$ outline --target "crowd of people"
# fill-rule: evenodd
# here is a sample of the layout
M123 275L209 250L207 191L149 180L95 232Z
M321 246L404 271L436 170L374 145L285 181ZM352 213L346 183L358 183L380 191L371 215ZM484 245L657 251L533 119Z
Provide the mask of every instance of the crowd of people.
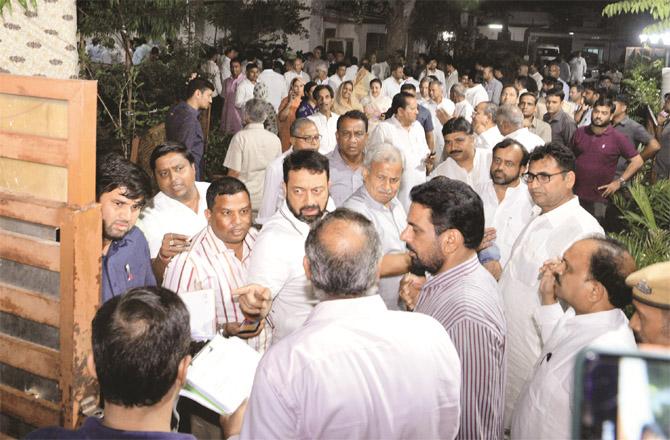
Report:
M94 365L105 402L105 419L87 421L82 431L114 436L141 431L170 431L171 406L188 368L188 315L177 296L206 289L214 291L217 331L226 337L238 336L263 355L248 403L221 421L225 435L259 438L570 438L573 383L576 356L582 348L635 349L637 340L670 347L670 262L638 271L628 249L604 233L617 227L611 196L622 190L647 160L654 160L655 179L667 179L670 168L670 94L666 95L657 133L649 133L626 115L628 97L573 75L569 83L561 79L561 63L550 63L545 76L532 64L520 64L517 77L501 80L495 67L485 62L459 72L452 57L422 56L414 67L401 58L379 64L374 56L358 61L335 52L329 60L320 46L306 56L240 60L234 47L207 57L209 77L189 81L186 100L171 108L166 123L167 141L154 150L149 161L154 181L140 167L114 154L99 157L96 190L103 217L102 302L93 324ZM198 111L217 104L220 130L233 135L224 163L229 174L208 183L202 175L204 140ZM622 309L633 303L637 311L630 323ZM257 323L253 331L240 332L243 320ZM67 437L67 431L52 430L34 434ZM176 433L161 438L188 438Z

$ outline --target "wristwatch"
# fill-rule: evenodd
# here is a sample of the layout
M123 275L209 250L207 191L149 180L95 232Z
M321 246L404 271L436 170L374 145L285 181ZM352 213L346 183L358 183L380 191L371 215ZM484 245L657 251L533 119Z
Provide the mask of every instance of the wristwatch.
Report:
M620 184L621 187L625 187L626 183L626 180L621 177L618 180Z

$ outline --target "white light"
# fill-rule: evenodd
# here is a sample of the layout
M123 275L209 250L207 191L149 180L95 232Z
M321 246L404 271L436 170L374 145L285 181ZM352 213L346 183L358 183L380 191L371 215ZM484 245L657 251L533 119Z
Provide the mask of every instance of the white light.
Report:
M503 29L503 25L501 24L490 24L489 23L488 28L497 30L501 30Z
M570 36L574 36L574 32L570 32L568 33Z
M639 37L641 43L643 43L647 41L648 40L648 36L645 34L640 34Z
M441 35L442 35L442 39L445 41L448 41L454 38L456 33L448 31L444 31Z
M670 46L670 32L665 32L662 37L663 43L664 45L669 46Z
M658 34L653 34L649 36L649 42L654 45L658 44L658 43L660 39L660 35Z

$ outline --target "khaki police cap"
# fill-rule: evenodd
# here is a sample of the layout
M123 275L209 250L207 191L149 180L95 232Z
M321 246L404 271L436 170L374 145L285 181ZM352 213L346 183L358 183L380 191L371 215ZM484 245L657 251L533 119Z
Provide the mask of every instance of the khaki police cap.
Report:
M626 284L633 288L633 298L648 305L666 309L670 309L670 261L654 264L639 270L629 275L626 279Z

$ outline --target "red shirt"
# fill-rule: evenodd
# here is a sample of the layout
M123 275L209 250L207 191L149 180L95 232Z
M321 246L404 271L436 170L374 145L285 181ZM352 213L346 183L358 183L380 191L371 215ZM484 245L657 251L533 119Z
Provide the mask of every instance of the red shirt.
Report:
M590 126L579 127L574 135L572 148L576 158L576 183L574 189L575 194L582 200L590 202L608 202L602 195L602 190L596 189L600 186L611 183L614 179L617 162L620 156L630 159L639 154L635 147L626 136L617 131L610 124L602 134L598 135L594 134Z

